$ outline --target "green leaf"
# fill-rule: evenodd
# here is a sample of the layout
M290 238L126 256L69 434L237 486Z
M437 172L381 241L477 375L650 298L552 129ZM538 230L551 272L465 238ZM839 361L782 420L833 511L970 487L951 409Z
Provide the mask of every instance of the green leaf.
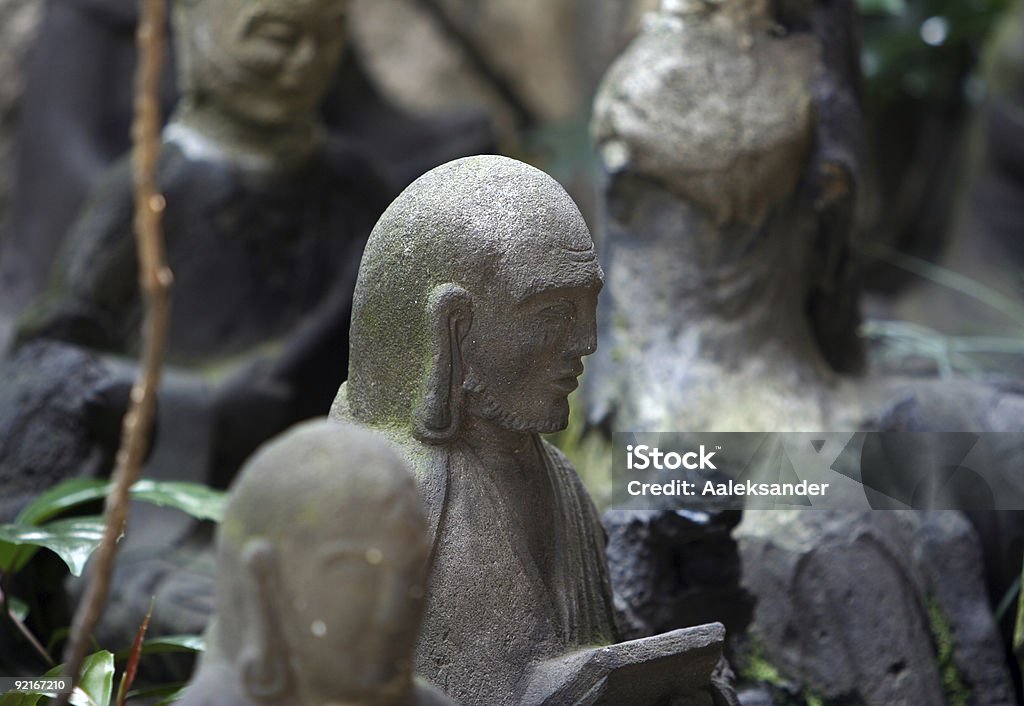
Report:
M211 520L219 522L222 516L226 500L226 493L212 489L202 484L182 482L162 482L143 479L137 482L132 489L132 494L135 499L161 506L173 507L199 519Z
M159 654L177 652L202 652L205 648L205 641L203 637L198 635L174 635L153 638L144 642L142 648L142 655ZM125 649L115 654L115 660L124 661L129 655L130 649Z
M88 656L83 663L80 683L69 697L69 703L73 706L110 706L113 688L114 658L109 651L99 651ZM39 700L45 696L52 698L55 694L45 692L15 693L11 692L0 697L0 706L37 706ZM62 676L66 665L62 664L47 671L42 678Z
M81 681L79 685L71 695L69 702L74 706L110 706L113 689L114 665L114 655L108 651L99 651L87 657L83 664Z
M109 486L107 482L99 479L71 479L60 483L40 495L20 512L16 520L16 524L30 525L39 525L72 507L88 502L105 498Z
M75 576L81 575L85 563L102 538L103 522L99 517L77 518L47 522L52 518L75 506L105 498L110 486L107 482L89 479L73 479L60 484L39 496L19 513L16 524L0 525L0 572L13 573L23 568L41 546L50 549L61 557ZM132 488L132 495L136 500L178 509L198 519L221 521L227 494L195 483L140 480Z
M6 572L18 571L41 546L54 552L64 560L73 575L80 576L87 560L100 543L103 535L104 526L102 517L88 517L54 521L43 527L17 525L0 525L0 569Z
M225 493L197 483L179 482L166 482L143 479L134 484L131 491L134 499L162 506L174 507L200 519L219 521L225 501ZM38 525L77 505L104 499L111 486L107 482L96 479L72 479L63 482L45 492L24 508L17 518L16 524Z

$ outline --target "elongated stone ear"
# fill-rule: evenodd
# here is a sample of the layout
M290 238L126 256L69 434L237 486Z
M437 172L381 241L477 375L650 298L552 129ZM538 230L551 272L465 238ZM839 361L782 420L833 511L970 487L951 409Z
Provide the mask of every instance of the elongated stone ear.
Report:
M426 378L424 394L420 403L413 413L414 431L417 438L427 443L441 444L451 440L458 431L461 419L463 368L461 350L461 341L469 331L472 321L472 297L466 290L452 282L435 287L427 298L427 319L431 337L431 349L433 353L430 370Z
M245 585L246 622L249 627L247 643L243 648L239 657L243 688L246 694L254 700L280 702L287 696L290 679L287 657L287 648L278 622L278 615L282 604L278 586L278 563L276 550L267 540L253 540L246 545L242 554L244 572L248 580Z

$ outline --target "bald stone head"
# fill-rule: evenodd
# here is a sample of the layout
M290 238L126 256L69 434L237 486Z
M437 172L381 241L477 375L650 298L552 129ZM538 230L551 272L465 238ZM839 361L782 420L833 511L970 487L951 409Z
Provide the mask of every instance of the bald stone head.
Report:
M432 170L410 185L390 206L374 228L364 253L356 288L352 320L348 400L351 416L365 424L409 429L422 441L440 444L453 440L468 417L478 417L521 432L550 432L564 427L568 417L567 397L583 368L581 358L595 351L595 303L603 281L590 233L575 203L554 179L529 165L501 156L479 156L456 160Z
M265 699L275 703L388 702L405 692L411 685L411 658L421 619L429 550L422 502L410 473L381 436L337 422L307 422L264 446L244 467L232 492L217 539L218 568L215 630L209 646L210 659L232 664L246 694L255 700Z

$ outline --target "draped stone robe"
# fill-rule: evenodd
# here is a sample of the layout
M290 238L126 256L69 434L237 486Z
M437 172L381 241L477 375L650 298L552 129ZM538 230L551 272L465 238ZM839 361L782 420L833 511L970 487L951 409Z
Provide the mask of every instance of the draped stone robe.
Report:
M452 449L433 462L420 483L428 495L428 517L435 530L435 561L428 591L426 619L417 657L418 671L431 679L460 703L477 704L516 703L511 694L493 693L494 683L515 683L530 662L560 655L580 646L613 642L610 593L604 556L604 536L597 515L578 477L558 451L537 437L535 442L543 460L554 508L550 547L553 560L549 566L539 565L540 557L529 551L522 522L528 522L500 492L487 470L474 464L474 456L463 449Z
M433 537L433 565L427 592L425 618L417 650L416 672L441 688L460 705L516 704L524 691L531 664L585 647L609 644L617 640L605 554L605 535L595 508L575 470L558 450L534 434L533 444L543 482L533 484L533 502L550 504L551 520L544 555L540 557L527 539L536 510L528 511L509 489L523 483L506 483L508 468L480 465L483 460L467 442L431 448L407 437L399 440L417 470L417 480L425 499L429 526ZM343 393L332 411L332 418L348 419Z

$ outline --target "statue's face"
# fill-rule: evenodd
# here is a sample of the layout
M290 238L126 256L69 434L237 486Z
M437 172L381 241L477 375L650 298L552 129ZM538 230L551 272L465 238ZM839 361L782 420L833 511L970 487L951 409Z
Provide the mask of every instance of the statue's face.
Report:
M427 549L421 528L412 527L407 519L413 509L399 503L382 513L380 508L350 509L338 522L344 525L343 531L332 531L333 539L305 548L295 547L283 577L290 590L292 612L285 622L295 663L301 665L302 681L313 694L362 698L391 691L411 656L419 625L424 589Z
M200 100L209 102L234 119L257 126L273 128L312 116L330 84L344 44L346 2L342 0L197 0L188 13L189 44L184 83Z
M578 385L577 379L583 370L582 358L596 350L596 313L597 297L602 285L601 272L591 248L589 255L581 258L579 252L565 253L564 261L552 261L551 253L542 248L522 259L535 265L528 276L535 284L513 281L500 282L484 297L474 296L472 325L462 347L466 378L467 410L470 415L498 422L503 427L517 431L548 433L566 428L569 411L568 396Z

